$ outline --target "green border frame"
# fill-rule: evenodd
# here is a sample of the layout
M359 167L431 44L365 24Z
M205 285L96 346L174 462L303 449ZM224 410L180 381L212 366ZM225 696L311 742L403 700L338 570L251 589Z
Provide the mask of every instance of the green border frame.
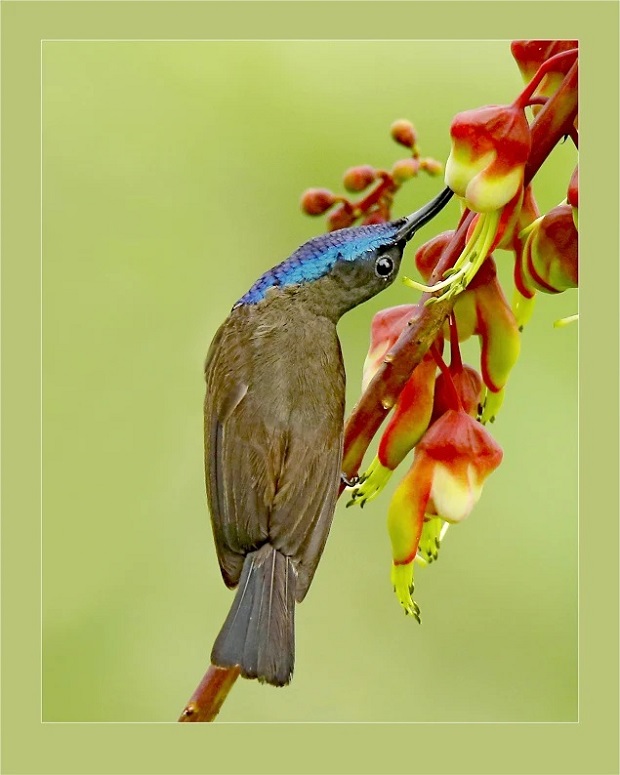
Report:
M618 773L618 681L618 445L618 3L614 2L261 2L166 2L40 2L2 1L2 400L2 509L2 676L3 773L317 773ZM411 38L580 38L581 53L581 118L582 155L580 225L582 256L580 300L580 710L579 723L513 724L262 724L192 725L137 723L41 723L40 694L40 273L40 40L56 38L271 38L402 38L404 30L412 30Z

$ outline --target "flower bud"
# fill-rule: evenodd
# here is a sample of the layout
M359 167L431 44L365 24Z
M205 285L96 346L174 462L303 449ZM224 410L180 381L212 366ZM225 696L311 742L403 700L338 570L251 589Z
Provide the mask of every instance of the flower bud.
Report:
M394 470L418 442L428 427L432 413L435 382L436 365L432 356L427 353L415 369L401 392L379 443L378 454L379 461L384 467Z
M474 332L480 337L481 355L480 362L483 381L489 390L496 393L504 389L510 373L518 358L520 352L521 340L516 319L497 278L495 263L492 259L487 259L483 265L486 275L479 272L468 290L475 297L476 321Z
M388 218L378 210L372 212L362 220L362 225L369 225L382 223L386 223L388 220Z
M533 299L536 293L525 278L523 272L524 258L523 254L525 238L528 229L541 215L531 187L526 186L517 224L514 229L512 249L515 253L514 278L516 293L513 299L512 308L520 329L528 322L533 311Z
M574 170L571 177L567 193L567 201L572 207L577 208L578 206L578 164Z
M328 218L328 226L330 231L333 231L351 226L355 220L355 216L351 208L344 205L331 212Z
M511 50L525 83L528 84L536 74L540 66L552 57L561 53L578 47L578 40L517 40L511 43ZM543 97L550 97L559 87L564 77L574 61L566 58L550 65L551 69L544 76L534 91L532 96ZM533 105L531 109L535 116L541 109L541 105Z
M522 109L514 105L498 106L492 105L456 114L451 125L452 148L445 168L445 182L455 193L463 198L467 207L477 212L488 212L497 210L507 204L517 194L523 183L524 171L531 147L531 138L529 126Z
M451 373L452 382L466 414L476 418L483 396L483 384L479 372L465 363L460 370ZM435 382L434 402L431 422L434 422L449 409L453 408L452 399L452 392L446 374L440 373Z
M572 212L575 228L578 228L578 164L575 168L570 181L567 194L567 198L568 204L570 204L572 208Z
M399 185L416 176L417 176L420 166L419 160L412 158L398 160L393 166L391 172L392 177L395 183L399 184Z
M578 47L578 40L514 40L511 44L511 52L519 68L525 83L529 83L541 65L555 55ZM558 71L566 74L572 62L558 63Z
M398 143L409 148L413 148L417 141L417 133L412 123L406 119L400 119L393 123L390 130L392 138Z
M423 244L417 251L415 255L415 261L418 271L426 283L428 281L438 262L443 252L455 234L455 230L448 230L440 234Z
M307 215L320 215L327 211L337 200L337 198L334 193L327 189L321 188L313 188L305 191L301 200L301 208Z
M433 176L437 176L441 174L444 169L443 164L439 161L435 159L428 157L420 160L420 168L426 171L429 175Z
M563 204L554 208L529 227L521 259L521 270L524 281L529 288L548 293L558 293L570 288L578 288L578 236L572 216L572 207L568 204Z
M377 497L389 480L393 472L420 439L428 427L433 406L433 397L436 367L435 361L430 354L426 354L422 361L416 367L400 394L380 441L377 454L368 468L361 477L351 500L347 505L358 504L363 507L365 503Z
M418 305L408 304L384 309L375 314L371 323L371 339L368 353L365 360L363 368L362 391L365 391L368 385L381 365L385 356L397 340L408 323L414 316Z
M369 165L359 165L348 169L343 176L343 182L346 189L351 192L361 192L371 184L377 177L377 173L375 169Z

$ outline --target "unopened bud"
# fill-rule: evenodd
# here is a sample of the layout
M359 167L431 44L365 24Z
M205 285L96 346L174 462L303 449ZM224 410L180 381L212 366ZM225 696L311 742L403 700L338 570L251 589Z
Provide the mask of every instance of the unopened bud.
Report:
M465 363L461 370L451 373L450 378L462 405L464 411L470 416L475 417L483 396L483 385L482 378L476 370ZM435 385L434 401L432 423L453 406L453 393L452 388L448 383L448 377L442 373L437 378Z
M328 217L328 222L329 230L332 231L351 226L355 222L355 217L351 209L344 206L342 206L332 212Z
M377 175L376 170L369 165L359 165L348 169L343 176L343 182L346 189L352 192L358 192L362 191L366 188L376 179Z
M567 193L567 202L572 208L573 221L576 229L578 229L578 201L579 197L578 170L578 164L575 168L570 181Z
M423 244L418 250L415 255L415 261L417 269L425 282L428 281L443 252L451 240L455 232L450 230L440 234Z
M578 47L578 40L513 40L511 44L511 52L518 65L525 82L529 82L541 65L553 56L562 52ZM560 66L566 73L572 61L567 66L565 62Z
M374 211L363 219L362 222L363 225L368 225L384 223L388 220L382 213L378 211Z
M334 193L327 189L321 188L313 188L305 191L301 200L301 208L306 214L316 216L324 213L334 204L337 199Z
M398 160L393 166L391 173L395 183L400 184L404 183L407 180L417 176L420 166L420 164L417 159L411 158Z
M439 161L435 159L431 158L425 158L420 161L420 168L426 171L429 175L434 176L440 175L443 171L443 164Z
M578 208L578 166L576 166L572 174L569 185L567 193L567 200L569 204L573 207Z
M417 141L417 133L412 123L406 119L401 119L394 122L391 127L391 137L398 143L409 148L413 148Z

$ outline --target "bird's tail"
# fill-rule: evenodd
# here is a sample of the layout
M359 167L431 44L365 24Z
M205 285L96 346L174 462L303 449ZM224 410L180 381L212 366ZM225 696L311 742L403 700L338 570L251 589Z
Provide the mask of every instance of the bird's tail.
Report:
M246 556L235 598L231 609L213 647L211 658L213 665L224 667L240 666L242 675L278 686L283 686L291 681L294 665L294 615L296 582L297 574L289 558L270 545L266 544Z

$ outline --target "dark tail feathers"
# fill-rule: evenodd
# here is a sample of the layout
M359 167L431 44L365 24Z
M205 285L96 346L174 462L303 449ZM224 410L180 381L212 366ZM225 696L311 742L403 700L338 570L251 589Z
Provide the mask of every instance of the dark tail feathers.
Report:
M213 647L211 658L214 665L224 667L241 666L241 675L278 686L283 686L291 681L294 665L294 618L296 574L290 559L267 543L259 549L247 555L244 564L233 605Z

